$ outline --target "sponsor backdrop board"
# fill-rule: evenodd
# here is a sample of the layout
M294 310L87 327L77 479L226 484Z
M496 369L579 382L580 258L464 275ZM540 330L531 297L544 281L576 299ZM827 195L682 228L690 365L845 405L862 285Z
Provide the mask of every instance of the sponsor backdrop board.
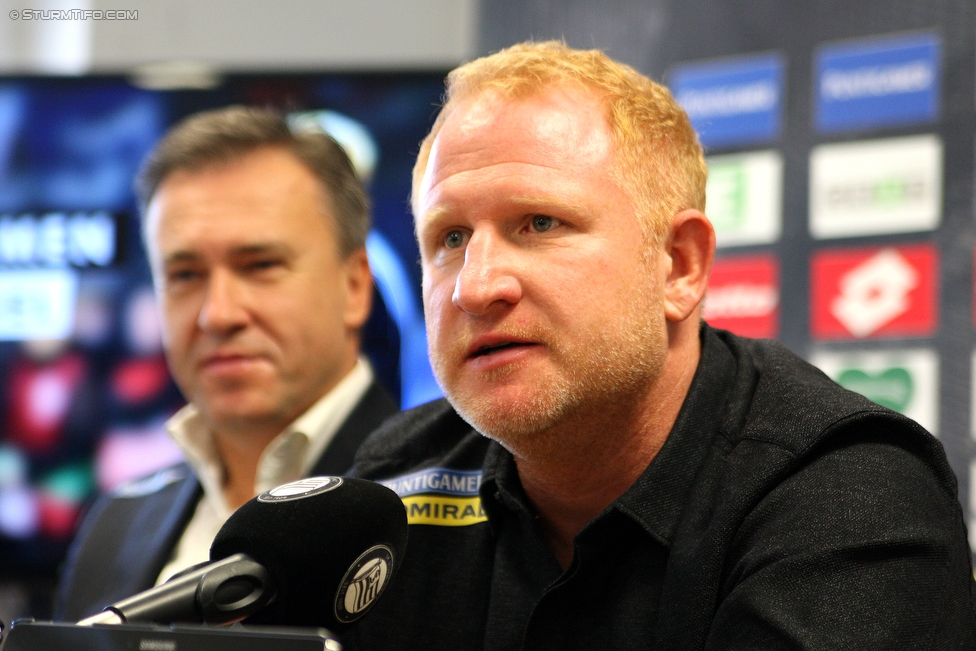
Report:
M942 203L942 169L943 147L938 135L926 134L917 136L819 145L812 150L810 157L810 233L818 239L934 230L940 222Z
M707 158L709 174L706 190L706 211L716 230L717 247L724 247L774 243L781 235L783 158L778 151L770 150L720 156L711 156Z
M932 433L938 435L938 374L939 364L938 355L931 349L889 350L837 352L820 351L813 354L810 361L834 380L849 390L862 394L875 402L912 418Z

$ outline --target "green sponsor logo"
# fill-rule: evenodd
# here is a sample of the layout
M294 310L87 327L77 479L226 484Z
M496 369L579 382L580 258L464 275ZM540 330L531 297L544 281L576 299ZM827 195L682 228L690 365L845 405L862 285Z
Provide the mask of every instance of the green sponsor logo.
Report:
M901 208L905 204L924 200L926 193L926 185L924 181L919 179L906 179L890 178L881 181L874 186L874 198L877 206L887 209Z
M738 162L729 162L710 165L706 194L708 198L707 211L715 229L719 232L736 231L745 225L747 216L748 182L748 175L745 164Z
M876 403L899 412L904 412L912 400L914 392L914 385L912 377L909 371L901 367L893 367L878 373L871 374L859 369L847 369L841 372L837 378L837 382L842 386L866 397Z

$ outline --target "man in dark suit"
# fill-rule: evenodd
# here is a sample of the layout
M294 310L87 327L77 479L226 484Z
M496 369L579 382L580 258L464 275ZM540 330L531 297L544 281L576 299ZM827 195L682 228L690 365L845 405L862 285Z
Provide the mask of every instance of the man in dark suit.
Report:
M190 403L167 423L168 430L186 454L186 463L124 486L99 501L87 517L70 552L57 596L56 617L73 621L101 610L107 604L148 588L207 558L213 537L230 514L257 493L303 476L346 472L362 439L397 409L391 398L378 386L368 363L360 354L360 331L370 311L373 286L364 244L369 227L368 200L347 156L333 140L321 133L293 133L281 117L268 111L237 107L193 116L173 129L150 155L137 182L144 215L143 232L163 322L167 357L173 376Z

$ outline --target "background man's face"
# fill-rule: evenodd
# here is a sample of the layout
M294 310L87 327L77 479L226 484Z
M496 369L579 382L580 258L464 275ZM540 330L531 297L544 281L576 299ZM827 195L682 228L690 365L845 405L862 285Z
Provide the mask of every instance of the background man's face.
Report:
M654 255L642 259L643 240L630 199L610 179L613 144L600 102L583 91L553 89L525 99L503 101L489 92L463 99L454 109L436 138L416 202L423 275L423 290L432 363L438 379L453 404L476 427L516 451L535 440L534 434L557 425L563 419L600 409L645 392L660 372L667 346L662 301L664 279Z
M357 351L353 334L367 317L370 286L356 277L357 253L344 262L338 254L332 218L316 178L289 151L264 147L236 161L195 171L176 171L163 181L150 203L147 218L149 255L161 308L168 361L178 385L214 429L285 426L337 383L354 364Z

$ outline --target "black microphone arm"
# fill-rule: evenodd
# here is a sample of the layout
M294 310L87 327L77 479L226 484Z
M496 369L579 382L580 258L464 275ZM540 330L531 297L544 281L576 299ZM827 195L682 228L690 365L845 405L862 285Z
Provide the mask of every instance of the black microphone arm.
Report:
M218 561L207 563L177 576L167 582L106 607L102 612L79 621L79 625L137 623L153 623L166 624L174 622L229 624L240 621L272 602L275 596L275 588L266 568L244 554L234 554Z
M396 493L383 485L362 479L333 477L312 477L279 486L252 499L231 515L218 532L210 549L211 562L190 569L160 585L110 605L101 612L77 623L83 625L137 623L188 623L229 624L247 619L245 623L321 627L336 631L351 625L369 610L384 591L404 557L408 531L405 507Z

